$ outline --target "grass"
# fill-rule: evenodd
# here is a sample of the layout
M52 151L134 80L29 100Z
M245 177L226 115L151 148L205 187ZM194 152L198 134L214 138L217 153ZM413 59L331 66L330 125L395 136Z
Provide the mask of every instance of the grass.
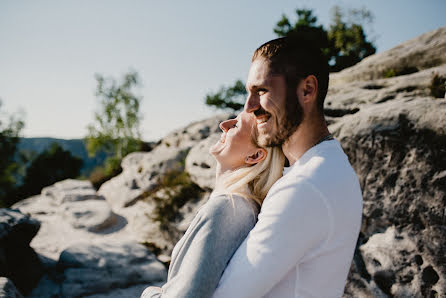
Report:
M388 69L383 72L383 76L386 78L389 78L397 76L405 75L417 72L419 71L418 68L409 66L405 66L407 67L398 68L400 69L390 68Z

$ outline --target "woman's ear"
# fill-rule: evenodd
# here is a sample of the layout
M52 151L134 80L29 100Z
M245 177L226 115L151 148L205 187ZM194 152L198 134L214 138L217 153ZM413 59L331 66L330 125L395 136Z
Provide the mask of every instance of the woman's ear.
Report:
M265 159L267 155L267 151L263 148L257 148L254 154L251 155L245 158L245 162L252 165L264 160Z

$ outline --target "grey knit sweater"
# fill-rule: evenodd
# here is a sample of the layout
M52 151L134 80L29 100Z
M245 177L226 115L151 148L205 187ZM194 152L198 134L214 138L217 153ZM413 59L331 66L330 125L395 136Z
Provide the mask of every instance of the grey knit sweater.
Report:
M183 298L190 298L211 297L217 286L223 272L232 255L256 223L258 212L258 207L253 201L236 195L211 195L209 201L200 209L184 235L176 245L173 250L171 263L169 269L167 283L163 286L161 291L153 288L147 288L140 298L166 297Z

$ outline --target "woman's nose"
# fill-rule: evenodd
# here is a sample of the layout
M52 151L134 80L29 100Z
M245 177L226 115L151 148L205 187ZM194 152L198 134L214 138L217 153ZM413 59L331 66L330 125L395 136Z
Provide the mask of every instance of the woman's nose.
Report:
M227 132L229 129L231 125L231 123L235 121L235 119L228 119L230 120L226 120L222 122L221 122L219 126L222 131Z

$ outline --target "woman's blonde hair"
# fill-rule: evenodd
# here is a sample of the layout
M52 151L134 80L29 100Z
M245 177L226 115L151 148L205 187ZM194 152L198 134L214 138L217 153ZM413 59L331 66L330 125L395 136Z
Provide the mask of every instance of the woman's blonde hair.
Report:
M251 166L240 168L234 171L225 173L220 177L218 184L216 188L226 194L236 194L253 200L261 206L269 190L272 186L282 175L285 158L281 148L279 147L263 147L267 153L265 159ZM255 146L260 147L257 143L255 134L256 130L253 128L252 141Z

